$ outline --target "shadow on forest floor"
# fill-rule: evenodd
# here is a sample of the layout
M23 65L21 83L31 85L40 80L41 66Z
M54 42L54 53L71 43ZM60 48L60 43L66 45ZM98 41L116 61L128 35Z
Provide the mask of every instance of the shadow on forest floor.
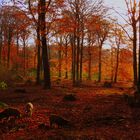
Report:
M48 90L44 90L39 86L29 86L15 87L18 88L22 88L26 89L26 93L15 92L15 89L9 89L8 91L4 91L0 93L0 101L7 103L8 105L19 109L23 114L24 110L24 107L27 102L32 102L34 106L33 116L31 117L22 118L16 121L12 127L8 122L0 123L0 128L1 138L5 140L20 139L31 139L35 140L37 139L44 140L42 139L55 140L90 140L92 139L97 140L109 140L113 139L120 140L118 139L127 140L131 140L140 139L140 108L133 108L129 106L124 97L124 94L128 94L132 95L133 89L129 83L120 84L115 84L110 88L106 88L101 84L83 84L82 86L73 88L69 83L63 84L53 85L52 89ZM50 127L49 116L52 114L56 114L63 117L70 121L74 125L70 128L64 128L66 127L59 128L56 126ZM74 101L68 100L64 100L65 95L69 94L74 94L75 99ZM39 128L40 124L43 124L44 127Z

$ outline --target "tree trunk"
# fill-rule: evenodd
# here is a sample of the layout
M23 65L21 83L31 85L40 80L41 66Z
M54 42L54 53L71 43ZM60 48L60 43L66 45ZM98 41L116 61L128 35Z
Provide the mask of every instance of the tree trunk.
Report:
M10 68L10 60L11 50L11 46L12 36L11 32L12 32L10 28L9 27L8 34L8 47L7 60L7 67Z
M45 8L46 4L46 1L44 0L40 0L41 11L40 15L40 19L41 27L40 25L41 29L41 35L42 51L42 57L43 63L44 79L44 87L45 89L49 89L51 88L50 73L50 66L48 56L47 40L46 39L46 24L45 20L46 10L46 6Z
M62 56L61 52L62 54L62 37L60 37L60 41L58 53L58 60L59 64L58 68L59 66L58 71L58 77L61 78L61 72L62 62L61 58L62 60L61 56L62 58L61 54Z
M76 86L79 86L80 82L80 11L79 7L78 3L79 5L79 0L78 0L76 4L76 8L75 6L76 10L75 8L76 12L76 25L77 23L76 32Z
M40 38L41 40L40 33L40 25L41 27L40 22L40 1L38 1L38 13L37 26L36 30L37 36L37 43L36 41L37 45L36 43L37 49L37 71L36 80L36 84L39 85L40 83L40 74L42 61L41 60L41 43Z
M19 54L19 36L17 32L16 37L16 51L17 55L16 64L16 69L18 72L18 66L19 68L18 64Z
M68 46L67 41L66 39L65 50L65 79L68 79Z
M16 47L17 51L16 49L17 53L17 58L19 55L19 36L17 32L16 39Z
M136 27L137 29L136 24L135 22L133 25L133 69L134 83L135 87L137 84L137 31Z
M119 54L120 46L118 44L117 48L117 52L116 61L116 66L114 79L114 83L118 82L117 81L118 73L119 61Z
M23 53L24 61L23 66L24 64L23 68L24 66L23 70L24 68L24 77L26 74L26 45L24 37L23 40Z
M29 57L28 50L27 48L26 57L26 63L25 61L26 66L26 70L28 70L29 66Z
M88 80L91 80L91 48L90 44L91 40L89 35L88 39L89 37L88 42L88 61L89 59L88 64Z
M6 68L7 64L7 54L6 47L3 47L2 50L3 56L2 60L3 58L3 66L5 66ZM4 30L4 41L3 39L4 43L3 41L3 46L7 46L7 30Z
M91 52L89 52L89 56L88 69L88 80L91 80Z
M36 45L37 46L37 75L36 75L36 84L40 84L40 68L41 68L41 56L40 56L40 53L41 53L41 44L40 44L40 28L39 25L37 25L38 27L37 27L37 31L36 31L37 32L37 45ZM39 24L39 23L38 23Z
M80 60L79 62L80 58L79 60L80 56L80 38L81 37L77 36L77 52L76 57L77 55L76 60L77 60L76 63L76 84L78 87L79 83L79 64ZM78 33L79 35L79 30Z
M111 46L111 82L113 82L114 75L113 66L113 50Z
M1 27L0 34L0 66L2 62L2 44L3 46L2 40L3 42L2 37L2 29Z
M102 53L102 45L100 45L99 48L99 64L98 69L99 69L98 82L101 82L101 77L102 75L101 76L102 72L101 74L102 62L101 63L102 59L101 61Z
M139 59L138 72L138 89L140 94L140 1L139 3L139 51L138 58L139 56L138 60Z
M75 68L76 60L76 52L75 39L75 33L71 38L72 52L72 74L73 86L75 86L75 80L76 82L75 75L76 77L75 70L76 66Z
M82 72L83 68L83 49L84 35L83 31L84 33L84 31L82 29L82 38L81 43L80 56L80 82L82 82L82 74L83 70Z

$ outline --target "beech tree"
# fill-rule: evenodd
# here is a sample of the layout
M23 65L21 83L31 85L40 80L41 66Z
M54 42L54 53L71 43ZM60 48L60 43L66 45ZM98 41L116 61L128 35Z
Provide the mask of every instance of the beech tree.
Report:
M33 4L35 2L30 0L28 2L28 7L29 13L32 17L33 25L35 29L36 33L36 40L37 56L37 66L36 70L37 68L36 83L39 84L40 84L40 80L41 64L42 64L41 57L42 53L41 55L41 44L40 29L40 2L39 0L35 1L37 4L36 8ZM36 17L35 15L37 15L37 19Z
M15 38L17 38L17 56L18 54L19 38L20 37L19 35L21 31L29 26L29 22L26 16L19 8L12 6L2 6L1 9L1 29L0 27L1 35L1 52L1 54L3 49L5 51L5 55L3 56L4 62L5 60L6 66L10 69L11 67L11 47L14 43L15 42ZM2 60L2 55L1 57L1 62Z
M49 55L47 43L47 38L49 38L45 35L48 35L52 24L57 17L57 9L59 9L59 7L63 7L63 1L58 1L48 0L47 2L44 0L40 0L40 23L41 27L40 25L41 36L42 52L42 57L44 73L44 87L48 89L51 88L50 73L50 66L49 59L48 55ZM48 21L46 25L46 13L49 14L48 18ZM51 9L53 9L52 12L52 16L51 15ZM51 16L50 18L49 15L50 16ZM50 14L49 13L50 11ZM49 21L50 20L52 21Z
M122 26L121 26L122 28L126 33L131 41L132 41L133 45L133 74L134 78L133 79L135 87L137 84L138 78L137 63L137 30L138 32L137 28L137 25L139 17L139 14L137 8L138 10L138 2L135 1L137 0L125 0L125 1L127 8L128 16L128 20L125 19L126 23L132 28L132 32L134 34L131 36L127 30Z
M139 56L138 61L139 59L138 68L138 88L140 92L140 0L139 2L139 19L138 17L139 23Z
M8 69L9 67L10 69L10 64L11 48L11 44L13 39L15 24L15 17L13 16L14 12L14 8L10 6L5 6L1 9L3 10L2 14L3 13L2 17L4 28L3 27L4 31L3 29L4 40L4 44L5 48L6 46L8 47L4 49L7 49L6 64Z
M91 14L92 12L92 14L103 13L101 12L105 9L102 6L102 0L96 0L92 2L87 0L68 0L69 8L69 13L71 20L72 18L73 24L73 33L71 33L71 37L72 55L72 73L73 85L75 86L79 85L82 80L82 67L83 49L85 33L85 25L86 21Z
M2 60L2 54L3 40L3 28L2 15L2 11L1 10L2 10L0 6L0 64L1 66Z
M44 87L48 89L51 87L50 74L50 69L49 54L49 50L48 41L50 36L51 28L54 22L57 18L57 13L59 16L61 9L60 7L63 7L63 1L61 0L38 0L34 1L30 0L26 3L28 4L27 12L31 18L36 30L37 38L37 42L36 40L38 50L37 65L37 76L36 80L38 84L40 80L40 72L41 62L43 62L44 83ZM19 4L20 4L18 1L16 2ZM25 8L26 10L26 5ZM41 56L42 54L42 58Z
M48 55L47 39L46 38L46 17L45 19L46 13L52 1L50 0L48 1L47 6L46 8L46 1L44 0L40 0L40 22L41 28L40 26L41 36L42 52L43 69L44 73L44 88L50 89L51 88L50 73L50 67Z
M121 60L119 60L120 58L120 50L122 46L123 48L124 42L125 44L124 39L125 38L124 31L120 28L119 28L116 26L114 30L115 41L116 47L116 59L115 68L114 79L114 83L116 83L118 78L119 61Z
M21 38L20 36L21 40L21 41L23 45L23 66L24 72L24 76L26 76L26 60L27 56L26 51L28 49L26 49L28 45L29 33L30 33L28 29L22 30L22 33L20 34Z
M93 49L91 49L95 46L94 45L96 46L97 42L96 39L97 41L96 30L96 23L98 19L98 15L91 15L88 19L87 23L86 21L86 26L87 32L86 32L88 48L88 78L87 76L88 80L91 80L91 73L92 63L94 56L92 56L92 53Z
M98 82L101 82L102 76L102 49L103 45L106 40L108 36L109 30L109 22L106 20L100 20L102 21L98 20L101 22L97 23L97 33L96 31L98 40L99 52L99 66L98 67L99 71Z

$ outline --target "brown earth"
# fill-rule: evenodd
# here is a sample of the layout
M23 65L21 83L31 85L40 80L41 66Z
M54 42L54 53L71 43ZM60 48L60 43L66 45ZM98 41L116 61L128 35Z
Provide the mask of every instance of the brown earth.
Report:
M15 124L9 128L9 122L2 121L0 124L0 139L3 140L140 140L140 107L134 108L130 107L124 98L124 93L132 94L133 90L131 87L131 84L125 83L127 84L121 83L115 85L111 88L106 88L101 85L91 83L89 84L86 83L79 87L73 87L68 83L63 84L53 84L52 89L48 90L43 90L41 86L29 85L17 85L17 87L10 89L6 91L0 91L0 101L6 103L10 106L19 109L24 115L24 107L27 102L32 102L34 106L34 111L32 117L26 117L16 120ZM69 128L58 128L57 126L49 127L49 118L50 114L56 114L65 118L71 122L73 126ZM76 100L74 101L66 101L62 98L68 93L75 94ZM22 88L27 91L24 93L16 93L14 88ZM37 127L41 124L45 127Z

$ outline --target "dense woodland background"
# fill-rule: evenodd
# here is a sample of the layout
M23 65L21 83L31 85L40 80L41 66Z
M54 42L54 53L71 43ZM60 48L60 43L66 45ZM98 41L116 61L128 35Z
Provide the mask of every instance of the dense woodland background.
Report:
M51 88L51 80L56 79L60 80L63 79L72 79L74 85L79 85L84 80L93 80L99 82L107 80L112 82L123 81L133 81L137 85L137 65L137 59L139 55L138 51L139 41L138 36L139 26L139 9L138 2L134 1L126 1L127 8L126 11L126 15L123 15L114 9L110 7L105 6L103 0L95 0L91 1L85 0L51 0L47 1L43 0L33 1L32 0L26 1L18 1L3 1L0 7L0 57L1 69L0 71L1 81L10 82L9 75L15 78L14 80L21 80L20 78L34 81L38 84L43 82L46 88ZM119 21L111 15L112 11L117 13L124 21Z

